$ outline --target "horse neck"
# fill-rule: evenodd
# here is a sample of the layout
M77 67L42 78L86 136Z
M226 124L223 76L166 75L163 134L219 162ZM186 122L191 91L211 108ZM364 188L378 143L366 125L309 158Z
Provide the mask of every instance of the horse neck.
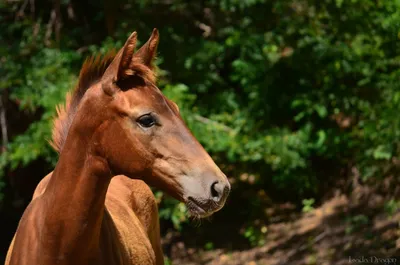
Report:
M58 246L56 252L60 254L64 253L75 254L75 256L84 259L89 259L98 254L101 229L105 207L105 199L108 187L112 176L106 160L92 152L91 144L95 129L91 132L89 128L83 135L81 130L74 130L74 124L70 127L70 131L50 181L43 196L46 201L45 218L45 225L49 241L51 241L53 246Z

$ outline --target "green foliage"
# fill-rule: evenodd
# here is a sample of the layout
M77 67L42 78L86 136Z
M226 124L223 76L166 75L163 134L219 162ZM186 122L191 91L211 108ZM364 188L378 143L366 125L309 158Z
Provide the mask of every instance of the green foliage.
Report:
M207 242L204 247L205 250L213 250L214 249L214 245L213 242Z
M314 206L315 201L316 200L312 198L310 199L303 199L302 202L303 205L302 212L307 213L313 211L314 209L313 204Z
M346 220L346 227L345 232L346 234L350 234L355 232L359 230L364 226L368 224L370 221L368 217L362 214L358 214L360 215L351 216L347 217Z
M31 124L24 134L18 135L15 137L8 147L8 152L3 153L8 164L14 169L21 165L25 166L40 156L44 157L50 163L55 164L56 158L54 151L52 151L48 143L51 138L50 132L53 117L55 113L55 105L60 103L65 96L65 93L73 86L75 79L75 75L71 74L65 66L74 56L69 53L63 53L55 49L45 49L32 56L28 66L24 70L27 75L19 77L22 85L16 85L10 94L10 99L17 103L21 111L34 112L40 110L42 115L40 120Z
M172 265L173 264L171 260L167 257L164 257L164 261L165 265Z
M385 205L385 210L388 215L393 216L399 209L400 211L400 200L390 199Z
M176 230L181 231L182 229L182 224L186 222L187 220L187 211L186 206L184 203L180 202L178 203L174 200L169 197L164 197L163 199L163 192L159 191L158 190L155 194L156 197L160 202L161 198L162 198L162 202L159 212L159 217L162 219L166 220L170 220Z
M251 186L234 187L239 195L258 190L273 190L285 199L301 199L319 196L321 184L337 170L352 165L360 170L362 179L379 181L388 170L399 155L400 123L398 117L400 110L400 71L398 66L400 50L400 1L343 0L311 1L256 0L236 1L183 1L129 0L120 5L117 16L92 0L75 6L75 19L67 16L70 1L62 1L63 27L57 42L55 28L47 27L50 17L47 1L35 1L37 12L33 15L18 16L22 4L17 1L1 2L0 7L0 56L1 68L0 93L7 96L8 103L18 105L18 114L8 113L8 120L13 121L22 116L29 125L22 131L16 131L10 135L10 142L0 156L0 174L10 172L43 157L52 166L58 158L46 142L50 137L51 118L55 113L55 105L63 101L65 92L74 85L79 71L79 65L85 56L120 46L132 30L137 30L142 44L153 26L159 26L161 39L158 63L160 75L159 86L168 97L177 102L185 119L197 138L231 177L237 180L242 173L250 173L256 176ZM160 208L160 217L171 221L178 230L186 220L184 205L165 198ZM252 242L258 242L259 229L249 226L244 235ZM311 211L314 201L303 200L304 210ZM250 212L261 212L259 205L248 203ZM251 192L246 201L257 201L257 192ZM115 26L105 27L108 21L117 21ZM107 36L106 27L114 37Z
M249 241L252 246L260 246L264 244L265 242L265 237L264 233L260 229L255 226L249 226L245 229L244 233L244 237Z

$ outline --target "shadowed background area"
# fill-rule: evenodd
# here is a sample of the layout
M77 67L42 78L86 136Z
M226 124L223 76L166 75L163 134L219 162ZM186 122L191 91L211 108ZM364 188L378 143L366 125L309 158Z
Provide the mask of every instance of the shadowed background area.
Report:
M195 135L230 179L232 191L225 207L207 221L188 221L185 206L154 189L159 204L164 252L167 264L348 264L351 260L363 257L396 258L400 263L400 123L399 119L400 107L400 2L372 0L245 0L241 1L129 0L80 1L76 0L5 0L0 2L0 263L4 260L8 246L22 214L37 184L56 164L57 156L48 143L55 106L64 101L65 93L75 85L82 62L88 56L120 47L132 31L137 30L141 46L153 28L159 28L160 40L157 63L160 89L179 105L182 115Z

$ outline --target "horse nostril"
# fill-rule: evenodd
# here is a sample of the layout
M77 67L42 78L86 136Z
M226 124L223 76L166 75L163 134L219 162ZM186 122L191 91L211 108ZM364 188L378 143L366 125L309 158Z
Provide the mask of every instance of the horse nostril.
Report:
M230 191L230 187L229 183L227 186L225 183L217 181L215 181L211 186L211 195L214 201L219 202L217 203L224 202L228 195Z
M211 186L211 194L214 200L219 200L221 196L222 192L222 190L221 189L218 181L214 182Z

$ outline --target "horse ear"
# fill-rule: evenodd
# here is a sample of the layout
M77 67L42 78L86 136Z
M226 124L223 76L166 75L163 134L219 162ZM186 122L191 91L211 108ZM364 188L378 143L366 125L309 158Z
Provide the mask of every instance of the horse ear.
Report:
M126 73L127 70L130 69L131 64L134 53L136 46L137 38L137 34L135 30L130 36L121 50L122 51L118 69L118 73L117 80L121 79L121 78L125 77Z
M154 28L151 35L149 39L134 55L134 57L139 59L142 63L151 69L155 68L154 67L153 62L156 56L158 43L159 43L159 34L158 29Z
M114 59L108 67L105 72L103 76L103 80L112 80L114 83L124 77L124 72L128 70L130 66L135 49L137 40L137 34L135 30L129 37L122 48L118 52Z
M127 40L124 46L119 51L112 62L106 70L102 78L103 82L102 86L105 93L111 95L113 95L118 89L115 83L131 76L137 75L149 80L155 81L155 75L152 70L152 63L155 57L159 38L158 30L154 29L150 38L135 54L135 48L137 40L137 33L133 32Z

